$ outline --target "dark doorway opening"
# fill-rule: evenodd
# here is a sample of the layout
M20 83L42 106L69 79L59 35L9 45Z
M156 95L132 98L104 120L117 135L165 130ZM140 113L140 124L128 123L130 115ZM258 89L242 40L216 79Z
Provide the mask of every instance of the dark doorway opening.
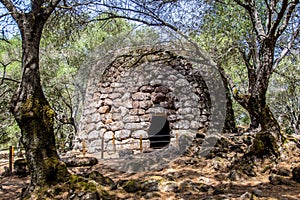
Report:
M166 115L153 115L151 120L151 124L148 133L148 137L150 141L150 148L155 148L157 149L162 148L166 146L170 143L170 129L169 122Z

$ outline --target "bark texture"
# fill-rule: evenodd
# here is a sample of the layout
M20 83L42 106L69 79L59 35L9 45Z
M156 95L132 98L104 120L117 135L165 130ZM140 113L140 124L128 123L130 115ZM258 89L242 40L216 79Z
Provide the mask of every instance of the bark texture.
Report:
M44 25L51 14L59 2L59 0L47 1L31 1L31 11L26 13L18 10L11 0L1 0L17 23L21 33L22 41L22 79L20 84L11 101L11 110L21 130L21 141L25 149L27 162L29 166L29 170L31 175L31 184L29 188L31 190L38 186L44 186L66 180L69 176L66 165L60 161L56 150L53 126L55 113L51 108L44 94L41 84L39 68L39 54L40 42Z
M279 2L274 0L266 1L261 4L256 1L234 0L235 2L246 10L252 23L253 32L249 41L247 41L248 51L244 49L240 49L244 62L247 68L249 84L248 89L248 94L240 94L233 84L232 86L235 99L249 112L252 122L252 127L255 128L259 125L261 126L261 132L257 134L249 154L260 155L269 153L278 156L279 154L278 149L283 139L280 131L280 127L277 121L274 117L266 101L266 96L270 77L279 63L289 51L299 34L300 30L300 24L295 25L293 31L285 34L289 34L290 39L286 45L276 58L274 56L276 44L279 39L290 24L294 13L299 5L299 0L292 1L284 0ZM261 15L262 5L265 9L266 18L262 18Z
M228 81L225 75L224 69L220 67L222 65L217 65L219 66L218 68L220 72L221 77L224 85L226 97L226 113L225 120L224 124L223 131L224 132L234 133L237 132L237 128L235 118L232 102L232 97L231 95Z

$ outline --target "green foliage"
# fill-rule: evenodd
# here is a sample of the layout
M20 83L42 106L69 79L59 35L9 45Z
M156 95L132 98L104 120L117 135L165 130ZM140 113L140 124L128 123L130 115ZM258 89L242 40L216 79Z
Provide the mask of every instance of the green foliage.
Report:
M245 58L255 69L255 65L258 61L254 59L254 52L258 53L260 48L253 27L252 23L246 10L233 1L228 0L224 0L219 2L213 1L209 1L209 10L206 15L199 31L200 35L196 37L197 41L211 56L225 71L229 76L231 80L241 93L248 94L249 85L248 72L245 63ZM273 75L268 93L268 102L271 106L271 108L277 118L283 118L283 128L287 133L293 129L291 121L297 121L297 115L299 115L299 57L290 55L289 57L282 61L277 71L279 73ZM247 111L240 106L236 101L233 106L239 124L250 123ZM254 1L258 10L258 14L264 27L266 27L267 17L267 7L264 1ZM283 33L282 37L279 38L275 52L278 55L284 46L288 43L291 38L289 34L290 28L289 31ZM280 6L276 8L279 13ZM292 19L293 22L297 19Z
M55 112L55 128L57 144L59 148L66 148L72 145L72 141L76 132L76 118L78 114L78 104L79 98L76 94L76 90L79 90L75 82L75 77L79 69L83 64L94 49L99 47L102 42L108 38L121 32L131 29L130 24L124 20L96 21L92 23L88 23L80 26L78 21L70 15L62 15L61 18L54 17L57 22L53 23L54 18L49 21L43 33L40 49L40 58L41 78L44 91L51 105ZM4 80L0 87L0 93L1 97L0 106L0 147L7 147L10 145L17 145L20 135L20 131L12 115L9 110L11 97L18 87L18 82ZM3 65L0 66L1 81L5 69L6 77L20 82L21 76L21 39L16 37L10 39L8 43L4 41L0 41L0 61L4 64L11 63L4 69ZM66 123L65 119L74 119L73 124ZM81 28L73 30L79 26Z
M268 95L268 100L275 115L279 120L282 130L286 133L291 134L299 131L300 127L296 127L296 123L300 120L299 118L300 112L300 70L299 66L300 62L300 55L290 55L285 58L281 63L278 69L275 73L270 82L270 87Z
M0 148L6 148L11 145L16 146L18 142L20 135L20 131L12 115L9 110L10 106L10 101L12 97L13 93L17 88L18 85L16 81L20 81L21 73L20 52L20 48L21 42L19 38L15 37L8 41L10 42L1 41L0 44L0 89Z
M106 22L98 21L85 25L79 33L75 30L70 30L72 33L72 37L64 37L60 36L59 28L55 29L55 32L49 32L50 29L45 29L47 30L43 36L41 44L41 69L42 83L52 108L55 110L57 119L55 124L57 145L61 149L72 147L72 140L73 140L77 130L77 125L76 121L78 120L80 103L82 98L81 93L82 88L76 82L76 78L78 71L81 66L88 66L83 63L89 63L88 59L91 51L92 52L100 46L102 42L113 35L131 29L130 25L125 20L111 20ZM83 69L85 73L89 72L90 68ZM58 37L62 40L57 40Z
M247 94L249 82L248 81L247 70L240 52L240 49L246 50L248 47L246 41L251 39L251 22L245 10L239 6L229 1L225 1L225 4L211 3L209 12L205 17L199 35L195 36L195 39L201 48L202 47L220 67L223 68L240 92ZM250 123L248 112L234 100L233 107L237 124L241 125L245 125Z

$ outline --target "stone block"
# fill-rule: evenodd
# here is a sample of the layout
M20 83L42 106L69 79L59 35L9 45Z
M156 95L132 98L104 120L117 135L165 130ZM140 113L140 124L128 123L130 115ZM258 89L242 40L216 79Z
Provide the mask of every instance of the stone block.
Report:
M93 108L97 108L101 106L102 104L102 100L99 100L99 98L95 98L97 99L94 99L94 101L90 103L90 106Z
M126 123L140 122L140 117L135 115L126 115L125 117L124 115L123 122Z
M129 100L124 102L123 101L122 106L123 106L129 109L133 108L132 102Z
M166 94L170 91L168 87L163 86L159 86L155 88L155 92L157 93L161 93Z
M195 116L192 114L186 114L188 115L184 115L184 119L191 121L195 119Z
M112 84L111 82L111 87L116 88L123 87L124 85L124 83L120 82L113 82Z
M175 107L174 106L174 105L172 101L162 101L164 102L160 102L160 106L161 106L168 109L169 108Z
M102 88L101 91L102 94L108 94L113 92L113 89L109 87L105 88Z
M106 122L107 120L111 120L112 118L112 114L110 113L105 113L107 114L102 114L101 116L101 120L104 124L108 124Z
M200 101L198 104L198 106L200 109L204 109L206 106L205 102L204 101Z
M131 134L131 131L129 130L119 130L121 131L116 131L115 134L115 136L117 140L123 140L129 138Z
M138 131L134 131L132 134L132 138L136 139L140 139L140 137L141 135L143 139L149 138L148 137L148 133L146 131L142 130L136 130Z
M121 116L123 117L129 113L129 112L128 108L127 108L123 106L119 107L119 108L121 112Z
M192 113L195 117L199 117L201 114L201 112L199 108L192 108Z
M192 100L188 100L184 102L183 105L185 107L196 107L197 106L198 107L199 106L198 102Z
M211 114L210 113L209 109L205 108L207 109L203 109L202 112L202 114L207 115Z
M108 95L108 99L109 98L113 100L119 98L121 98L122 95L119 93L112 93Z
M102 138L107 131L107 129L105 128L101 128L99 131L99 138Z
M189 107L185 107L187 108L179 108L178 110L178 114L187 115L188 114L192 114L192 109Z
M196 121L191 121L190 126L191 129L196 129L196 130L204 126L203 123Z
M95 140L90 142L87 147L88 148L88 152L91 153L95 153L95 149L99 149L100 148L101 150L101 139L97 140Z
M172 75L172 74L168 76L167 79L173 82L174 80L175 82L178 78L174 75Z
M135 109L139 108L140 104L139 101L133 101L132 103L132 107Z
M110 125L110 127L112 131L116 131L122 129L124 127L124 123L122 121L118 121L116 122L112 122Z
M140 89L141 92L150 93L154 91L154 88L150 86L146 85L144 87L143 85Z
M99 113L95 113L90 116L91 118L91 122L96 123L101 122L101 117Z
M96 124L92 123L88 123L85 127L85 131L88 133L94 130L96 130Z
M104 136L104 141L107 142L113 139L114 132L110 131L109 131L105 133Z
M181 129L186 130L190 128L190 122L187 120L181 120L179 121L174 124L174 128L177 129Z
M113 113L112 115L112 119L115 121L123 121L123 116L122 118L121 113Z
M162 80L154 79L155 80L151 80L150 83L151 86L160 85L162 84Z
M174 107L177 108L181 108L183 104L184 103L180 101L178 102L174 102Z
M150 94L148 93L139 92L132 94L132 99L135 100L139 100L140 101L145 100L150 98Z
M103 101L103 103L105 106L109 106L113 105L113 101L111 99L107 98Z
M139 107L143 109L147 109L151 107L152 106L152 102L150 101L142 101L139 103Z
M143 115L147 112L145 110L141 109L131 109L130 111L129 109L129 114L132 115Z
M162 114L160 113L165 113L168 111L164 108L159 106L160 107L152 107L147 110L147 113L156 114L157 113Z
M118 93L124 93L124 87L119 87L121 88L115 88L114 87L113 92Z
M146 115L141 115L140 117L140 121L143 122L148 122L152 119L151 118L149 114L144 114Z
M143 127L142 123L126 123L125 125L125 129L132 130L144 129L143 128Z
M94 140L98 138L99 138L99 131L95 130L91 132L88 134L88 140L91 140L89 141Z
M151 99L153 103L159 103L166 100L167 99L166 94L162 93L152 93L151 95Z
M101 84L101 87L105 87L103 88L108 87L110 86L110 82L105 82Z
M102 100L108 98L108 94L101 94L100 96L100 100Z
M131 93L127 92L125 94L123 90L123 94L121 98L122 101L129 100L131 99Z
M175 82L175 86L178 87L184 87L189 86L189 84L187 80L185 79L181 78L179 79Z

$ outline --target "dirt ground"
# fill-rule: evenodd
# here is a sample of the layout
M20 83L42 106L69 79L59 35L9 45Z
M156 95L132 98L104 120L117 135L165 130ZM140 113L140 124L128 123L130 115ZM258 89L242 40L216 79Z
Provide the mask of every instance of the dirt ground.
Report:
M185 182L189 181L196 184L205 185L209 188L207 191L181 190L174 192L165 192L159 191L159 196L151 199L184 199L188 200L193 199L260 199L270 200L272 199L289 200L300 200L300 184L291 179L292 173L285 178L287 182L276 184L270 184L269 176L280 169L284 169L290 172L296 166L300 166L300 149L287 142L284 153L277 164L268 159L255 163L255 169L256 175L252 177L244 174L240 174L236 181L228 178L231 171L228 170L229 158L227 159L216 157L208 159L202 157L198 158L187 156L180 157L171 162L169 166L159 171L152 172L130 173L121 172L111 168L107 160L103 161L100 160L98 164L92 167L77 167L69 168L70 172L77 174L87 173L93 171L98 171L104 175L110 177L116 182L119 180L142 180L148 177L159 177L174 176L174 182L179 185ZM22 191L29 183L29 177L24 177L10 176L6 177L0 176L0 199L5 200L18 199ZM118 199L146 199L138 193L128 193L121 189L110 191ZM3 166L1 166L0 171L3 171ZM215 192L219 190L223 192ZM216 168L216 162L218 165Z

